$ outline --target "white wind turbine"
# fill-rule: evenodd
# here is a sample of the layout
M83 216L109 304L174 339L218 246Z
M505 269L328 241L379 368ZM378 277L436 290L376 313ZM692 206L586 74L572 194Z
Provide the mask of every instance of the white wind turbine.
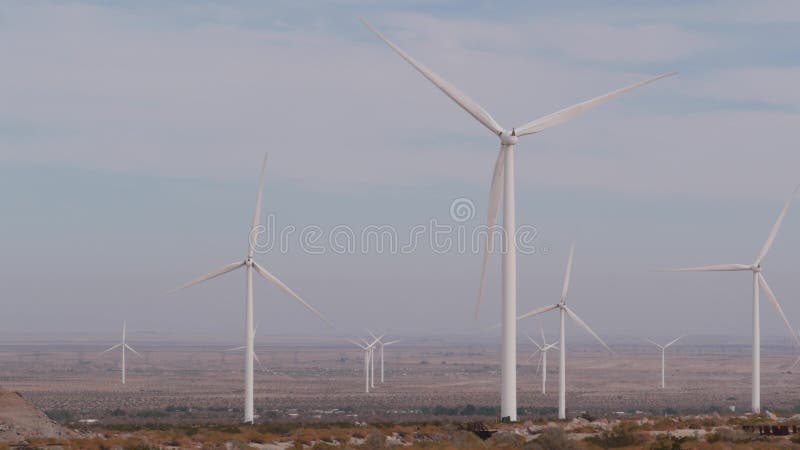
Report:
M752 353L752 386L751 409L753 413L759 413L761 409L760 404L760 328L759 305L759 291L762 289L785 323L796 343L800 345L797 335L791 326L774 293L766 281L762 273L761 263L771 247L793 199L796 195L800 186L797 186L781 211L765 243L753 263L749 265L735 264L729 264L675 269L671 271L751 271L753 276L753 284L752 323L753 330Z
M664 345L661 345L649 339L644 339L648 342L660 348L661 350L661 388L664 389L665 387L665 350L674 344L686 335L682 335Z
M384 383L384 347L395 344L401 342L398 340L391 341L387 342L384 342L374 334L368 330L366 331L375 339L377 339L377 344L379 348L380 356L380 383Z
M246 277L245 334L246 355L245 360L245 397L244 422L251 424L254 420L254 381L253 320L253 271L291 297L330 326L333 326L325 317L312 306L305 301L285 284L253 259L255 242L253 240L260 224L260 213L267 158L265 154L261 170L254 214L251 227L248 234L248 246L246 258L242 261L234 262L172 290L169 294L211 279L240 268L245 268Z
M558 341L553 343L547 344L543 328L541 328L542 341L541 345L537 342L527 333L525 333L526 337L536 346L538 350L532 354L529 360L539 354L540 356L537 366L537 374L541 366L542 371L542 393L546 394L547 364L547 351L553 348L558 349Z
M386 38L361 18L365 26L439 89L500 139L500 149L494 167L489 196L485 245L476 313L476 319L482 296L491 240L491 232L496 224L502 193L503 203L503 222L502 233L504 245L502 263L502 300L501 417L513 421L517 421L516 382L516 255L516 234L514 189L515 179L513 149L519 137L540 132L564 123L626 92L675 74L671 73L658 76L560 110L509 130L504 129L481 106L452 84L424 66Z
M377 338L371 343L370 343L361 338L363 344L348 338L347 340L360 348L364 351L364 362L365 384L365 392L369 394L370 387L374 388L374 347L381 338Z
M562 291L559 303L537 309L520 316L518 320L524 319L556 309L560 309L560 354L559 377L559 406L558 419L566 419L565 397L566 385L566 363L565 316L569 316L573 321L583 328L610 352L613 353L606 343L581 319L577 315L573 310L566 306L566 301L570 280L572 268L574 252L574 243L571 247L562 287Z
M127 323L123 322L122 338L121 342L101 352L101 355L111 351L117 348L121 348L121 364L122 380L122 384L126 384L126 362L125 349L129 350L139 357L144 358L130 346L126 342L126 324Z
M237 347L236 347L224 350L225 352L229 352L245 350L247 346L239 346ZM261 363L255 351L255 344L253 344L253 356L256 362L261 366ZM259 325L255 325L253 335L253 339L255 339Z

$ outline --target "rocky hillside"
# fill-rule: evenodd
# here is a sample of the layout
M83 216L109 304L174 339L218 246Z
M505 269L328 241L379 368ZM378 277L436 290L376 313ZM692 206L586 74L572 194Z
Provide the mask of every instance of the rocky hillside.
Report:
M50 419L41 411L26 400L17 392L6 391L0 388L0 442L16 442L32 438L70 438L73 433Z

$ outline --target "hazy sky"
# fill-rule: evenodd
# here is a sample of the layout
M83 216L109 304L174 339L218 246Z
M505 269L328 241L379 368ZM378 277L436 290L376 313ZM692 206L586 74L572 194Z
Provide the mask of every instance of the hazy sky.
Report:
M519 125L560 108L656 74L676 70L680 75L638 90L567 125L522 140L517 149L517 223L537 229L536 253L519 257L519 312L557 301L570 240L578 241L570 303L600 334L667 335L686 333L750 334L750 274L678 274L657 272L659 268L718 263L752 263L789 192L800 182L798 56L800 5L794 1L736 2L518 2L385 2L345 0L305 7L296 2L3 2L0 6L0 264L0 331L111 331L126 317L131 331L167 331L240 336L243 322L244 272L238 272L169 297L163 291L244 256L262 153L270 153L263 213L275 217L275 229L315 227L328 236L339 225L360 233L369 225L393 225L403 245L415 226L449 225L469 231L483 221L497 140L367 31L355 18L365 17L403 48L475 98L505 127ZM292 239L287 252L274 249L257 258L336 323L340 332L370 327L397 333L468 333L499 320L499 257L492 260L488 293L478 324L472 320L481 261L478 253L438 252L426 244L407 254L308 254ZM795 261L800 247L800 207L790 212L771 254L764 260L765 274L792 321L800 327L800 288ZM327 332L320 322L270 286L256 282L256 319L264 333L317 334ZM765 335L787 335L771 306L762 301L762 329ZM450 204L459 197L473 201L476 216L460 223L451 219ZM543 320L555 332L555 315ZM520 328L536 329L538 320Z

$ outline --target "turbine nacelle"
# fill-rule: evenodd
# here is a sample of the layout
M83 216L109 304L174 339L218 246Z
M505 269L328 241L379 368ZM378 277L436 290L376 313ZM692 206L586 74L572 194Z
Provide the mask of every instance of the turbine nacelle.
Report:
M504 130L500 133L498 135L500 139L502 145L513 145L517 144L519 139L516 135L516 131L512 128L511 132Z

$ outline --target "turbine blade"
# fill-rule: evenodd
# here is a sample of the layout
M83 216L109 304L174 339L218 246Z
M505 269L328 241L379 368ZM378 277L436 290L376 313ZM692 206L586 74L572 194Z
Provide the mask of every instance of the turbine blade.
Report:
M610 348L583 320L578 317L576 313L567 307L565 305L565 309L567 313L576 323L582 327L606 348L609 352L614 353Z
M536 372L537 376L539 374L542 362L542 357L538 358L537 363L537 367ZM532 357L539 353L538 351L532 355Z
M543 131L543 130L560 125L604 103L629 91L667 77L673 76L677 72L673 72L648 79L583 102L563 109L556 112L540 118L516 128L515 129L517 136L522 136Z
M366 347L360 343L354 340L347 338L346 339L346 340L363 349L366 350Z
M565 275L563 281L560 303L564 304L565 303L570 281L573 262L574 252L575 246L574 241L571 246L566 270Z
M333 329L333 324L312 306L305 301L285 284L259 264L254 262L253 266L258 274L262 276L266 280L274 285L287 294L315 315Z
M380 337L375 337L373 342L367 346L370 348L376 345L385 335L381 335Z
M550 344L548 344L544 349L545 351L555 347L557 347L558 341L555 342Z
M378 339L378 337L372 332L368 329L366 329L366 330L370 336L374 339Z
M658 347L663 349L665 347L663 347L659 344L649 339L645 338L644 340Z
M178 291L189 287L194 285L217 277L234 270L245 265L245 262L236 262L227 265L217 270L202 276L187 283L183 285L173 289L167 292L167 294L171 294Z
M674 344L681 339L687 335L682 335L677 338L671 341L664 346L664 348L670 347L670 346Z
M752 270L751 266L739 264L725 264L723 265L712 265L708 266L694 267L674 269L669 269L667 270L673 272L694 271L737 271Z
M256 202L252 224L248 238L248 257L253 258L255 248L253 240L254 236L252 234L260 222L260 214L262 199L263 188L265 180L265 172L267 161L267 154L265 153L260 174Z
M501 126L477 103L453 85L415 60L409 55L390 41L363 19L359 19L366 27L426 78L439 88L444 93L482 124L496 135L499 135L503 130Z
M540 330L542 338L542 343L543 345L547 345L545 334L543 329L544 328L540 326Z
M762 274L763 273L758 273L757 276L758 282L761 287L766 293L768 298L779 314L790 332L796 343L800 346L800 340L792 327L789 322L785 314L774 293L766 281Z
M228 352L233 351L238 351L243 350L247 347L243 346L238 346L240 347L236 347L224 350L224 351Z
M778 218L772 229L768 238L761 250L754 265L758 266L770 249L776 237L780 227L787 213L791 203L800 188L799 184L792 193L791 197L786 202L780 213Z
M126 348L132 352L137 356L143 359L145 358L130 346L128 344L124 344L125 348Z
M253 352L253 356L255 360L259 365L260 366L262 365L260 360L255 352Z
M391 341L384 343L383 342L383 346L386 346L398 343L401 341L399 340L393 340L395 341Z
M544 306L546 307L539 308L522 315L517 317L517 320L521 320L530 317L550 311L559 307L558 303L557 305Z
M537 348L542 349L542 348L538 343L538 342L533 339L526 331L524 334L527 338L528 338L530 342L534 344Z
M497 221L498 214L502 191L504 175L504 164L506 153L505 147L501 146L498 156L495 163L490 190L486 226L486 237L484 241L484 252L482 262L478 298L475 313L475 319L477 320L485 286L486 272L490 254L489 252L492 241L492 233Z
M794 362L790 368L790 370L795 368L800 361L800 356L798 356L798 357Z
M122 343L119 343L107 349L100 353L100 355L104 354L117 348L123 345Z

